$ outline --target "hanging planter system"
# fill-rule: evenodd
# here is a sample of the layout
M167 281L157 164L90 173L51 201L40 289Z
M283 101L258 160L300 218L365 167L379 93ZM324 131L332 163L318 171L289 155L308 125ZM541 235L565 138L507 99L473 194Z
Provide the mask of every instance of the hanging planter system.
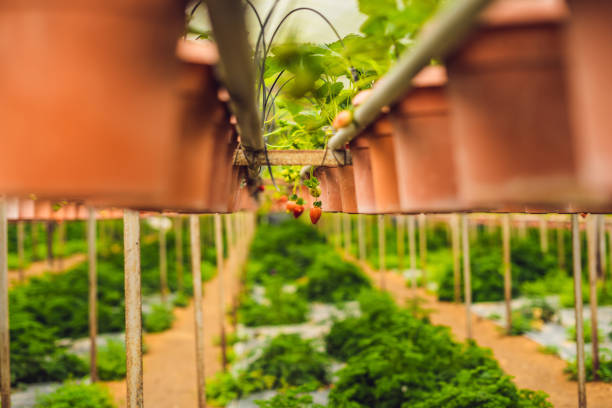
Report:
M478 30L448 62L449 98L451 105L451 130L455 146L459 193L469 204L494 209L509 203L532 204L545 207L581 197L577 187L573 143L567 120L566 89L564 80L562 34L566 16L566 10L562 1L503 0L496 2L483 13Z
M462 208L457 191L453 140L450 133L449 114L449 106L446 94L446 72L442 66L426 67L413 81L413 88L389 114L389 119L393 127L393 139L395 152L399 195L402 213L439 212L458 210Z
M349 146L353 162L353 168L356 200L358 212L364 214L372 214L376 213L376 199L374 191L374 183L372 173L372 167L370 158L369 145L368 139L364 137L353 139Z
M336 168L328 167L320 167L315 170L314 174L320 183L321 192L322 210L326 212L342 212L343 208L342 197L340 191L340 175Z

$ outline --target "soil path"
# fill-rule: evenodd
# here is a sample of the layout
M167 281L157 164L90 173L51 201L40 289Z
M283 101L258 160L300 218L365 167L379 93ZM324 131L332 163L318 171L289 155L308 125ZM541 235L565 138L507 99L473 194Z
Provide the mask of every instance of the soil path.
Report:
M577 382L569 381L563 373L566 363L558 357L539 352L537 343L523 336L505 336L501 334L497 325L490 321L476 316L472 312L472 329L476 342L481 346L490 348L504 371L514 377L516 383L519 387L543 391L550 395L550 400L556 408L577 408ZM440 302L430 295L426 295L422 290L417 295L427 301L421 306L432 311L430 316L432 323L450 327L457 340L466 340L466 314L464 305L447 302ZM587 400L589 408L612 408L612 384L598 382L596 383L587 383ZM404 305L406 301L413 298L412 290L405 283L405 278L394 272L388 272L384 275L385 286L400 305ZM360 262L351 257L347 258L360 264L379 287L381 282L381 274L365 264Z
M74 254L65 258L61 259L56 258L51 267L47 261L48 260L39 261L31 263L29 267L24 270L24 279L27 281L30 277L39 276L47 272L56 273L60 273L81 263L86 261L87 257L86 254ZM9 287L12 287L21 282L21 278L18 270L9 270Z
M144 399L146 408L197 408L197 389L196 380L195 347L194 307L192 301L187 308L175 308L176 319L171 329L161 333L144 335L144 339L149 351L143 358L144 382ZM205 370L207 379L222 370L220 346L215 344L215 340L219 338L221 330L220 305L218 288L219 284L218 275L205 284L203 301L205 341ZM225 289L225 304L229 305L238 288L238 271L244 261L245 251L237 250L226 262L224 277ZM125 381L107 383L119 407L126 407L126 386ZM232 331L231 324L226 320L226 331Z

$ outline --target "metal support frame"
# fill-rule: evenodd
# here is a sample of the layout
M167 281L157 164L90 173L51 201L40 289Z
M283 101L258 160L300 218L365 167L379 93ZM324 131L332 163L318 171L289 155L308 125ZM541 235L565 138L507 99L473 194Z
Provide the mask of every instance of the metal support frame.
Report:
M462 234L463 252L464 286L464 300L466 312L466 339L473 339L472 332L471 309L472 298L471 287L471 276L470 253L469 230L469 214L462 214Z
M578 214L571 214L572 236L573 271L574 285L575 318L576 328L576 332L577 340L576 345L578 388L578 408L587 408L586 391L586 375L585 366L584 343L583 312L582 287L581 243L580 230L578 218Z
M226 337L225 324L225 276L225 272L223 252L223 241L221 217L219 213L214 214L215 236L215 241L217 265L218 284L220 308L220 314L221 344L222 362L223 370L226 371L227 367Z
M196 362L196 382L198 397L198 408L202 408L206 407L204 352L204 332L201 271L201 252L200 229L199 215L189 215L191 257L191 266L193 282L195 339Z
M88 252L88 292L89 299L88 304L89 308L88 312L89 326L90 352L90 377L92 382L98 381L97 364L97 333L98 329L97 318L97 254L96 241L96 213L94 208L88 208L87 232Z
M127 395L127 408L144 408L143 393L142 343L142 316L140 256L140 236L139 215L137 211L125 209L124 214L124 242L125 282L125 308L126 330L125 335L127 371L126 375Z
M597 270L598 266L597 253L598 244L597 217L590 215L587 220L587 245L588 267L589 289L589 298L591 317L591 336L593 374L594 380L598 380L599 358L598 320L597 279Z

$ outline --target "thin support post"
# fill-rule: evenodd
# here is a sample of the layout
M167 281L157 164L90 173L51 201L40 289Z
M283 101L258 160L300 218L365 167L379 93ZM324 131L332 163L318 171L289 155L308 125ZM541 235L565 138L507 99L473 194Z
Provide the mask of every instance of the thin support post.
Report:
M585 384L586 378L585 366L584 343L583 318L582 285L582 273L580 241L581 241L578 214L571 214L572 228L572 248L574 287L576 335L577 339L576 345L578 388L578 408L587 408L586 393L586 388Z
M504 293L506 317L506 331L509 336L512 331L512 310L511 306L512 294L511 266L510 225L510 215L505 213L502 217L502 231L503 253L504 279Z
M160 278L161 300L164 305L167 305L168 290L167 275L167 255L166 234L166 230L164 226L165 217L160 217L159 234L159 256Z
M58 241L59 247L57 259L58 259L58 270L63 272L64 268L64 263L66 244L66 221L58 223Z
M334 225L334 241L336 248L340 249L342 246L342 233L341 218L341 214L333 214Z
M521 219L518 223L518 235L521 240L522 240L526 239L527 235L527 224L525 220L523 219Z
M382 290L386 290L385 273L386 266L385 263L385 220L384 215L380 214L378 216L378 236L379 262L380 282L380 286Z
M351 253L352 239L352 228L351 223L350 214L345 213L343 216L344 241L344 249L347 255Z
M226 343L225 322L225 300L224 285L225 273L224 269L223 246L222 226L220 214L214 214L215 236L218 281L220 316L221 342L222 362L223 370L226 371L227 365Z
M31 257L32 261L36 261L39 260L38 248L39 232L40 229L37 221L31 221L30 224L31 239L32 249L32 253Z
M182 293L184 289L184 278L183 255L183 241L182 224L182 220L181 216L177 216L174 220L175 247L176 261L177 288L179 293ZM198 223L199 226L199 220Z
M598 329L597 288L597 217L589 216L587 223L587 244L588 266L589 288L590 292L589 300L590 302L592 338L591 336L593 373L594 380L598 380L599 358Z
M418 218L419 226L419 251L420 263L422 278L422 284L424 288L427 288L427 237L426 214L419 214Z
M364 215L359 214L357 219L358 223L358 236L359 258L363 263L366 259L366 246L364 226Z
M124 214L124 247L125 277L125 308L126 330L125 334L126 342L126 362L127 408L144 408L143 395L142 345L142 318L140 252L140 241L139 212L125 209Z
M540 242L541 250L543 253L547 253L549 248L548 241L548 223L545 215L541 215L540 218L539 230L540 234Z
M227 236L228 258L228 265L230 265L229 259L236 263L237 261L236 257L233 255L236 248L234 240L234 232L232 220L232 214L225 214L224 217L225 227ZM229 287L231 310L233 323L236 324L237 322L237 310L238 306L237 301L237 291L234 285L234 265L236 264L231 264L233 266L228 266L227 271L229 275L230 279L230 289Z
M410 263L411 286L412 288L413 296L416 297L417 285L416 246L415 216L410 214L408 217L408 229L409 241Z
M597 244L598 242L597 251L597 277L603 281L605 280L605 274L607 261L606 246L605 224L605 220L602 214L596 215L597 225Z
M233 229L232 220L231 221L232 214L225 214L224 216L225 228L227 236L228 257L234 247L234 233Z
M398 263L398 268L401 274L404 269L405 247L405 219L403 215L396 215L397 241Z
M461 260L460 247L461 243L460 234L460 220L458 214L453 214L451 220L451 237L453 260L454 291L454 299L455 303L461 303Z
M88 260L89 308L88 312L89 324L90 350L90 375L92 383L98 381L97 364L97 275L96 237L96 214L95 209L89 207L88 212L87 228Z
M471 305L472 300L471 287L471 277L470 254L469 229L469 216L466 214L462 214L462 231L464 274L464 297L466 313L466 339L472 339Z
M556 231L557 241L557 248L558 264L560 269L565 270L566 268L565 246L564 229L562 226L559 226Z
M8 289L9 284L8 275L8 256L7 203L5 197L0 197L0 395L2 408L11 408L10 360L9 304Z
M18 258L18 262L19 280L24 283L25 277L24 254L24 221L17 221L17 240Z
M196 362L196 383L198 395L198 408L204 408L206 405L204 353L204 332L203 313L202 290L201 267L201 252L200 229L199 215L189 215L190 225L191 264L192 268L194 307L195 339Z

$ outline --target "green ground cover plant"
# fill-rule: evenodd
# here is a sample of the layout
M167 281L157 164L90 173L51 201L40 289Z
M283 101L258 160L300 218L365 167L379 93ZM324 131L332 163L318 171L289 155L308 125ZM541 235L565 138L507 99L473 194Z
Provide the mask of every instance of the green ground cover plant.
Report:
M88 385L84 384L68 383L63 385L51 394L38 396L35 408L116 408L109 390L98 384Z

